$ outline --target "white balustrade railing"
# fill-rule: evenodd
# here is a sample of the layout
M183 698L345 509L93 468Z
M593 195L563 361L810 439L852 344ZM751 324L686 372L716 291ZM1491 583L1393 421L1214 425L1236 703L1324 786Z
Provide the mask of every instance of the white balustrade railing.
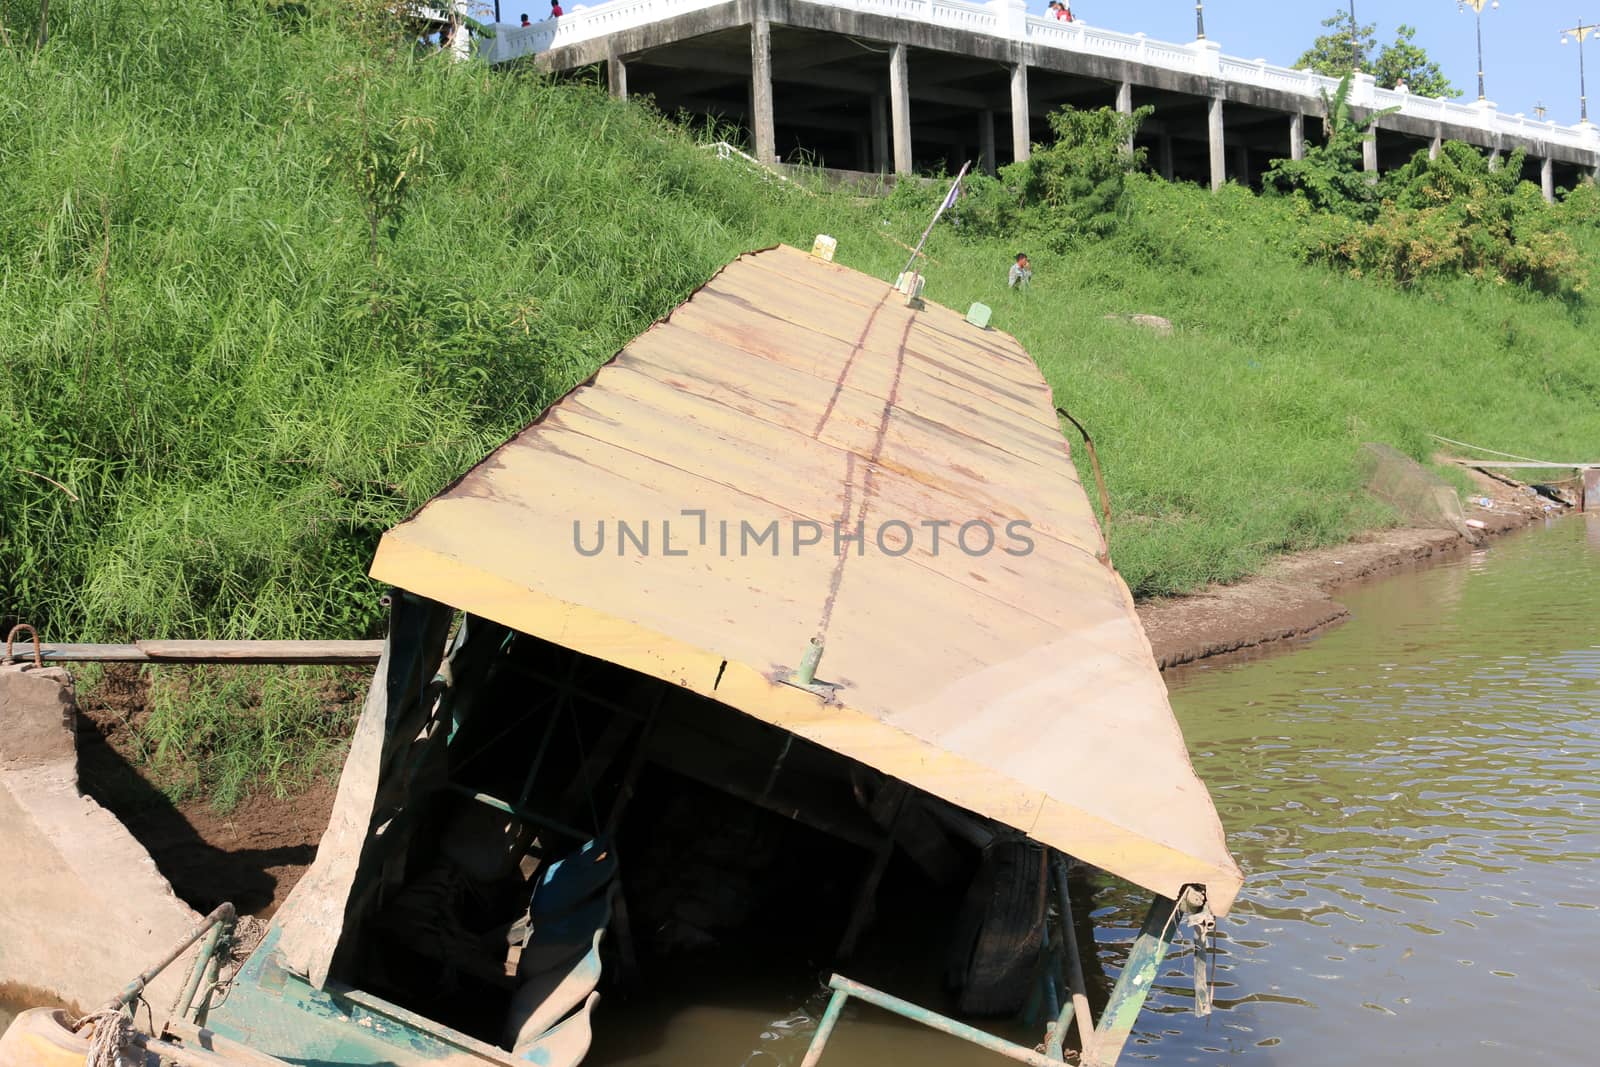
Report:
M1024 0L803 0L808 3L954 28L1053 48L1133 62L1181 73L1209 75L1234 83L1255 86L1301 96L1308 111L1317 111L1322 95L1335 92L1338 81L1312 72L1222 55L1214 42L1171 43L1075 22L1026 15ZM482 41L482 56L493 63L575 44L728 2L724 0L609 0L592 6L574 5L560 19L547 19L526 28L509 24L496 25L496 38ZM1491 103L1464 104L1376 87L1369 75L1359 75L1352 88L1351 103L1377 109L1397 108L1404 116L1443 122L1534 141L1600 151L1600 128L1588 123L1570 126L1499 113Z

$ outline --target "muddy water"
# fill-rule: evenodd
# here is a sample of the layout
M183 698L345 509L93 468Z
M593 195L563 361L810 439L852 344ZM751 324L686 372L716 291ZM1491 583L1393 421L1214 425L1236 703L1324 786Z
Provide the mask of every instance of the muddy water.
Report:
M1456 1067L1523 1062L1592 1062L1592 1020L1600 1016L1600 516L1568 518L1464 558L1348 593L1353 620L1309 643L1254 662L1191 669L1170 679L1177 712L1248 879L1214 960L1219 1010L1207 1021L1189 1015L1190 959L1173 959L1123 1062L1331 1065L1449 1063ZM682 1067L798 1064L824 1002L812 969L773 975L751 965L687 976L658 999L611 1005L590 1063ZM830 1067L915 1063L923 1067L959 1067L1007 1062L863 1007L848 1012L823 1062ZM1124 885L1107 883L1094 896L1100 967L1114 978L1147 900ZM885 984L917 974L913 951L898 976L882 975Z
M1248 880L1242 902L1224 924L1230 938L1217 965L1221 1011L1207 1023L1183 1014L1179 995L1162 996L1137 1053L1161 1062L1502 1064L1510 1058L1554 1063L1593 1062L1592 1020L1600 1009L1600 515L1564 519L1454 562L1349 593L1352 622L1292 652L1243 665L1191 670L1171 680L1176 706L1199 771L1209 784ZM1108 889L1102 921L1131 922L1126 895Z

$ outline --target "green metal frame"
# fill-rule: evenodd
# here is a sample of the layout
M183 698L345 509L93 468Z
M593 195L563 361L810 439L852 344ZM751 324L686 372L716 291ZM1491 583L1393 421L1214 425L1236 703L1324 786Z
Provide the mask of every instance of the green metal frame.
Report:
M1019 1045L892 995L835 974L830 979L829 985L834 991L800 1067L816 1067L847 1000L852 996L912 1021L1034 1067L1058 1067L1062 1060L1050 1058L1034 1049Z
M1075 1017L1084 1033L1084 1047L1079 1061L1082 1067L1114 1067L1149 995L1183 916L1205 914L1205 894L1199 886L1185 887L1179 901L1156 896L1098 1023L1092 1030L1085 1029L1091 1020L1083 993L1083 981L1072 932L1070 903L1063 864L1055 863L1054 876L1063 926L1060 940L1068 946L1070 997L1048 1028L1044 1052L1015 1043L923 1007L836 974L828 982L833 992L800 1067L817 1067L846 1002L851 996L930 1028L990 1050L1015 1061L1041 1067L1056 1067L1066 1061L1063 1046L1067 1029ZM1046 973L1045 982L1053 983L1054 975Z

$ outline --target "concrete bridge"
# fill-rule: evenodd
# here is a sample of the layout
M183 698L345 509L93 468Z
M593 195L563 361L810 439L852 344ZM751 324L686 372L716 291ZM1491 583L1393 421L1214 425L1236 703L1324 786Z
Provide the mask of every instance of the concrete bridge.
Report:
M1028 157L1030 142L1048 139L1047 115L1061 105L1157 109L1138 137L1155 168L1168 178L1254 184L1272 159L1302 155L1305 140L1322 136L1323 92L1331 94L1338 82L1319 74L1226 55L1214 40L1173 43L1028 14L1023 0L611 0L526 27L502 24L483 52L489 63L529 62L552 73L601 66L614 95L649 93L666 114L683 109L741 126L760 160L801 159L836 169L899 174L979 158L987 168ZM1490 101L1463 104L1378 88L1369 74L1356 76L1350 100L1358 117L1391 108L1366 151L1365 166L1373 173L1400 165L1421 148L1436 152L1444 139L1465 141L1497 155L1524 147L1526 177L1541 183L1546 195L1595 175L1600 163L1600 132L1593 123L1565 126L1500 113Z

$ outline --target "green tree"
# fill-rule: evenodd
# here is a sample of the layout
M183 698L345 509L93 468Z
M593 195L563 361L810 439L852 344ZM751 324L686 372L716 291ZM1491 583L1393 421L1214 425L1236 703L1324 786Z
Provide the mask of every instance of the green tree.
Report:
M1322 26L1329 31L1317 37L1310 49L1303 53L1295 65L1297 69L1308 69L1332 77L1342 77L1353 70L1362 69L1362 63L1369 63L1377 48L1374 25L1360 25L1345 11L1323 21Z
M1151 106L1141 107L1128 116L1107 108L1082 110L1066 105L1048 116L1056 141L1050 145L1037 147L1028 161L1004 168L1004 181L1020 186L1021 202L1032 207L1032 223L1050 247L1059 249L1082 237L1105 237L1114 231L1126 213L1125 184L1128 174L1144 165L1146 150L1132 147L1137 128L1155 111Z
M1393 108L1371 114L1360 120L1355 119L1348 100L1354 73L1346 71L1333 95L1323 94L1327 139L1320 145L1308 145L1303 160L1277 159L1263 176L1263 189L1284 195L1301 193L1316 210L1342 214L1369 221L1378 208L1379 194L1371 176L1363 171L1363 143L1373 138L1372 127L1376 121L1393 112Z
M1377 84L1385 88L1393 88L1403 79L1411 93L1425 97L1455 98L1463 94L1450 83L1437 63L1431 60L1424 49L1414 43L1415 28L1402 24L1397 28L1395 41L1384 46L1372 68Z

